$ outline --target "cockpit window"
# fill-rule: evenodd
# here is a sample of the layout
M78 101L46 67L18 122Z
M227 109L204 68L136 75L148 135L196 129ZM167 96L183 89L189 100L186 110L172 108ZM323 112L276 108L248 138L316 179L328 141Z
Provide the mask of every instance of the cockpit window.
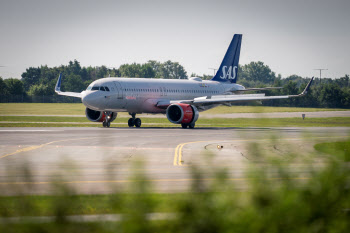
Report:
M110 91L108 87L104 86L92 86L90 85L87 89L87 91L92 90L97 90L106 91Z

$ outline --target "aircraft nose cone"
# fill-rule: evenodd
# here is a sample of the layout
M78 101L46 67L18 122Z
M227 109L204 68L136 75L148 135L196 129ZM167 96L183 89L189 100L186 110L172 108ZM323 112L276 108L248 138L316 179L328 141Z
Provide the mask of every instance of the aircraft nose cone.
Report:
M82 100L83 104L89 108L90 108L94 109L98 107L96 106L97 104L96 98L91 94L93 93L89 93L85 95L82 98Z

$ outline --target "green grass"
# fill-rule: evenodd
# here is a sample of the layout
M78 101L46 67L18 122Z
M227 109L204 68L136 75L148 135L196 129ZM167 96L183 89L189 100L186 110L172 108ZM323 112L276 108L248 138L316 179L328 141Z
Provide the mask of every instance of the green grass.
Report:
M5 115L85 115L85 106L81 103L0 103L0 114ZM216 108L206 111L200 114L215 114L238 113L250 113L273 112L306 112L329 111L344 111L350 109L339 109L317 108L305 108L283 107L275 107L253 106L235 106L229 107L221 106ZM127 113L121 113L121 115L127 117Z
M340 141L338 142L320 143L315 145L314 148L318 151L334 156L335 156L347 162L349 162L350 160L350 141Z
M4 115L85 115L85 106L81 103L0 103L0 113Z
M303 121L302 118L214 118L210 119L200 118L196 123L196 127L350 127L350 117L333 117L331 118L307 118ZM84 117L53 117L31 116L0 116L0 127L101 127L102 123L93 123L89 121ZM179 127L181 126L170 123L166 118L142 118L143 127ZM127 122L128 118L124 117L119 117L110 125L113 127L127 127Z

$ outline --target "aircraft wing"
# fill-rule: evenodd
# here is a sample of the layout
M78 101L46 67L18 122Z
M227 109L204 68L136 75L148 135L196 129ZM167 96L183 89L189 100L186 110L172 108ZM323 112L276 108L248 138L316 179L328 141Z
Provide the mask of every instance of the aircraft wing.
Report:
M290 98L299 97L306 95L309 89L314 78L312 78L305 88L303 92L297 95L272 96L265 96L265 94L255 94L229 95L211 96L207 96L195 98L193 100L171 101L169 102L172 103L182 103L191 104L197 106L209 105L214 104L227 104L243 102L258 101L270 100L275 99L286 99Z
M82 93L72 92L61 92L60 90L62 77L62 73L60 73L60 74L55 87L55 91L57 94L67 96L80 98L82 97Z

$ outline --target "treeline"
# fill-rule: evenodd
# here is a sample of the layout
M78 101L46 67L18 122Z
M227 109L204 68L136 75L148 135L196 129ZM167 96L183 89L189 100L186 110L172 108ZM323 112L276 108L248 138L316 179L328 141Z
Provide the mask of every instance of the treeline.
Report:
M107 77L129 77L152 78L177 79L184 79L188 78L187 73L182 65L177 62L167 61L163 63L157 61L151 60L143 64L124 64L117 68L109 68L105 66L91 67L82 67L78 61L69 61L69 65L49 68L48 66L32 67L28 68L22 75L21 80L11 78L3 80L0 76L0 102L79 102L79 99L69 97L59 96L54 93L54 89L59 73L63 73L64 79L61 90L66 91L81 92L94 80ZM281 100L273 100L262 103L265 105L277 106L312 107L350 108L350 84L349 75L335 79L325 78L321 80L316 78L307 97ZM271 70L269 66L260 61L247 64L239 67L238 78L238 83L248 87L281 86L285 88L269 91L265 91L266 95L287 95L299 94L305 87L310 78L304 78L300 76L294 75L284 78ZM213 75L201 75L190 74L204 79L211 79Z
M132 77L155 78L178 79L187 79L187 74L184 68L177 62L167 61L163 63L151 60L144 64L137 64L137 63L121 65L118 69L114 68L109 68L105 66L90 67L81 67L79 61L75 60L69 62L67 66L62 65L58 67L48 67L47 65L38 67L29 67L22 75L21 79L10 78L3 80L0 76L0 102L81 102L76 98L61 96L57 96L54 91L58 76L62 72L64 79L62 83L61 90L65 91L80 92L86 89L89 84L95 80L108 77Z

